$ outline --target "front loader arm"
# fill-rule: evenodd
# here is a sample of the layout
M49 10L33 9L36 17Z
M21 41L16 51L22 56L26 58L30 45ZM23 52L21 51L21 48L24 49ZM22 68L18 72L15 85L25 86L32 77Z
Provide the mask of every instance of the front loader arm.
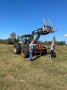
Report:
M51 28L48 29L47 27L44 31L43 28L40 28L32 32L33 40L34 38L35 42L39 42L38 41L41 35L46 35L53 32Z

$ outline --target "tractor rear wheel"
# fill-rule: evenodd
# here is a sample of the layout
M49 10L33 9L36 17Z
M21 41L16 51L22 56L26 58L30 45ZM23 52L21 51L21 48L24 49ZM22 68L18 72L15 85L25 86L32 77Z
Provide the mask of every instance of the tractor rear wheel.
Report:
M22 58L23 56L25 59L26 56L24 51L21 51Z
M25 58L28 58L29 56L29 51L28 47L23 47L21 51L21 55Z

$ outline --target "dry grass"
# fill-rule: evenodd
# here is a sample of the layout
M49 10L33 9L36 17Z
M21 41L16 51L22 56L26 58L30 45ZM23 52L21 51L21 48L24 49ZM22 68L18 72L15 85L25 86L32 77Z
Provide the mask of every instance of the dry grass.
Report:
M7 46L9 45L0 45L0 90L67 90L67 47L65 46L58 46L57 49L57 56L56 60L50 60L48 59L48 55L43 56L38 58L31 62L28 62L25 57L24 59L21 55L17 55L12 52L13 49L11 45Z

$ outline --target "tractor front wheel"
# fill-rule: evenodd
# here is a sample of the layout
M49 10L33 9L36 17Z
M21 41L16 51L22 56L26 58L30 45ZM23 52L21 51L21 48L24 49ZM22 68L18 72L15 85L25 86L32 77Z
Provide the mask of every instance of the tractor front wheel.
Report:
M21 48L19 44L15 44L13 50L15 54L20 54L21 52Z
M15 54L17 53L16 47L13 48L15 49L13 49Z

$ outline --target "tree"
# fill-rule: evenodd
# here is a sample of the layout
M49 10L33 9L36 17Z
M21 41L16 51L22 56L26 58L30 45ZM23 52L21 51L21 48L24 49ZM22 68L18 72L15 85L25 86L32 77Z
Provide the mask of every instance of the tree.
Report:
M59 45L66 45L66 42L64 41L56 41L56 44Z
M56 41L56 37L54 36L53 36L53 41L57 42Z
M16 33L14 32L13 31L10 35L11 40L12 39L16 38Z
M10 36L6 42L8 43L6 44L13 44L16 37L16 33L14 32L13 31L10 35Z

